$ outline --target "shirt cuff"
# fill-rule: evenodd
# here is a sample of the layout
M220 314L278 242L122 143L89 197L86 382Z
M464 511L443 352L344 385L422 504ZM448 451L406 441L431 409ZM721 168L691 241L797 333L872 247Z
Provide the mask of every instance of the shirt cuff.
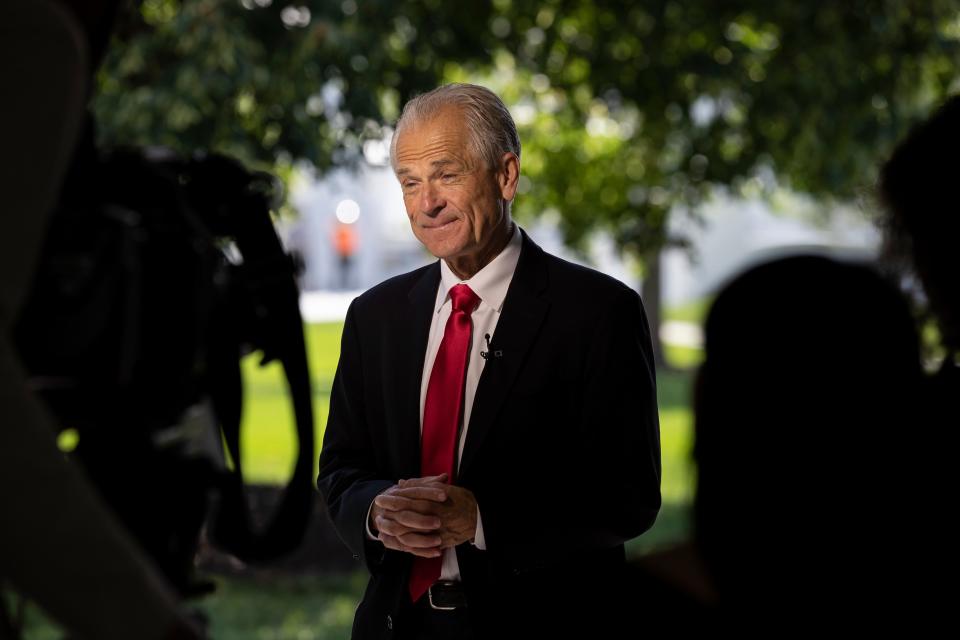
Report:
M374 503L371 501L370 505L366 513L365 520L365 525L366 535L368 540L378 540L378 537L371 532L370 526L370 515Z
M475 535L472 543L477 549L486 550L486 546L479 506L477 506L477 525Z

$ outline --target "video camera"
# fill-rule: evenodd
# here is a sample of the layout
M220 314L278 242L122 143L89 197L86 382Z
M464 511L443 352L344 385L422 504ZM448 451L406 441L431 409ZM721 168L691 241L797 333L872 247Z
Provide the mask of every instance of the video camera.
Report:
M74 430L77 441L73 452L125 525L185 598L209 588L194 578L193 566L201 530L211 510L209 534L213 544L248 562L264 562L294 550L302 539L313 505L312 469L315 451L311 391L293 260L283 249L270 216L279 199L279 184L270 174L248 171L238 162L218 154L183 158L161 149L98 151L88 135L75 159L47 237L32 292L15 328L15 340L33 389L46 401L62 428ZM256 350L263 351L263 363L278 360L285 370L294 409L299 450L295 468L271 523L261 532L253 531L245 501L239 433L242 403L241 356Z

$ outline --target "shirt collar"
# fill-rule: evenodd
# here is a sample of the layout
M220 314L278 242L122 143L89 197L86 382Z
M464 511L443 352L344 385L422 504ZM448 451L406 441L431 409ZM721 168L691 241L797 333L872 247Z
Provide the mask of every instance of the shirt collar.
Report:
M440 309L449 299L449 292L452 287L461 283L469 285L471 289L481 300L481 305L487 305L500 312L519 259L522 245L522 239L519 226L514 223L513 233L505 248L489 263L468 280L461 280L450 268L444 260L440 259L441 279L434 312L439 313Z

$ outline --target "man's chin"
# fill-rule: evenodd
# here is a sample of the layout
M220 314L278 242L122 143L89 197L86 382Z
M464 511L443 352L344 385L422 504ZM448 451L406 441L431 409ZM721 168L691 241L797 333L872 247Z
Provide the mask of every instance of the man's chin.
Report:
M451 260L463 254L462 243L448 242L436 242L438 241L427 242L421 241L428 252L436 258L444 260Z

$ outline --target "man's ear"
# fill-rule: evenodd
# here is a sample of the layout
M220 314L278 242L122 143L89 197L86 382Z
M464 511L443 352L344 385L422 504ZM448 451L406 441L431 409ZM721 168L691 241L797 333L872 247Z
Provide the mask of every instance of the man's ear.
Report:
M499 165L496 171L496 177L500 191L501 197L508 202L513 200L517 190L520 173L520 169L519 158L512 152L506 152L501 156Z

